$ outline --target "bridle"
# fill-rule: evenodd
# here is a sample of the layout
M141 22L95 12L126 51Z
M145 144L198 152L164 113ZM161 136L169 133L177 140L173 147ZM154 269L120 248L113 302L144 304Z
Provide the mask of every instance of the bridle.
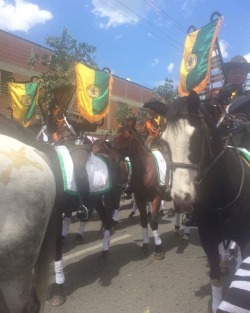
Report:
M177 162L170 162L167 167L167 176L169 179L167 189L172 190L173 176L174 171L178 168L193 169L198 171L198 173L194 183L197 189L207 175L220 159L224 156L226 152L229 148L228 144L229 140L229 136L226 140L221 151L215 156L213 155L210 142L208 129L208 125L205 118L206 113L202 114L200 110L199 110L198 114L191 114L187 112L181 113L180 118L191 117L200 119L201 123L201 156L200 161L196 164ZM245 170L243 164L242 159L236 147L233 147L237 153L239 160L241 168L241 179L238 191L235 196L233 200L226 204L225 206L218 208L209 207L209 206L203 203L198 199L197 200L201 205L207 208L215 211L220 214L233 205L239 198L243 187L245 175ZM209 146L209 151L212 158L211 164L201 173L201 164L206 152L205 149L205 145ZM200 104L202 111L206 112L206 109Z

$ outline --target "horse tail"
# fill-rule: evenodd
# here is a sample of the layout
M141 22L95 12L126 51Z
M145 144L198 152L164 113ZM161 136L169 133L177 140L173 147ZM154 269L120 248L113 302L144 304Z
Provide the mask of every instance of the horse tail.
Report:
M34 284L36 292L37 297L40 302L40 313L44 312L44 305L47 298L47 289L49 282L49 278L50 270L52 263L55 259L55 255L56 233L56 229L55 225L57 225L56 220L60 214L56 214L56 208L54 207L51 214L47 228L45 234L41 247L34 269Z

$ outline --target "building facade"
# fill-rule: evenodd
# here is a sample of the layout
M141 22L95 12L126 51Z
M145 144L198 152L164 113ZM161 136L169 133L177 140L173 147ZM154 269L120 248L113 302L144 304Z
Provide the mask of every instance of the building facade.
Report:
M30 81L32 76L38 76L44 70L44 66L36 64L35 68L31 65L28 64L28 60L36 54L40 55L53 53L50 50L42 46L4 31L0 30L0 112L6 116L11 118L10 99L8 93L8 81L10 77L14 78L16 82L23 81ZM101 135L106 133L110 129L114 129L119 126L114 114L115 110L120 106L121 106L127 103L135 115L142 109L143 104L154 96L151 89L147 88L135 83L113 75L113 84L109 109L109 113L105 118L103 125L98 127L96 134ZM75 94L70 101L71 109L77 113L77 108Z

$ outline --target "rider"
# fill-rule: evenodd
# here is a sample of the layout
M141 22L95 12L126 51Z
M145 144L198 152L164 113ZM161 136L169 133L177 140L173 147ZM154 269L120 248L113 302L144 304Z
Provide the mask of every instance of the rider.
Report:
M246 102L248 98L250 103L250 91L246 90L245 83L247 78L247 74L250 73L250 65L247 61L243 56L238 55L232 58L229 62L224 64L225 82L219 93L219 100L224 107L232 103L230 107L228 107L228 111L232 110L234 117L229 126L229 131L234 135L233 140L235 145L250 149L250 105L241 105Z

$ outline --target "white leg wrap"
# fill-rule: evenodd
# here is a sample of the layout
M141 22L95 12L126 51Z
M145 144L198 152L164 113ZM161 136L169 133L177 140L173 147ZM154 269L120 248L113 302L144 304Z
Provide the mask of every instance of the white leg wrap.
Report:
M165 201L163 200L161 201L160 210L164 210L165 208Z
M230 249L235 249L236 247L236 242L232 241L231 241L230 245Z
M186 226L184 228L184 234L190 234L190 227Z
M108 251L109 249L111 235L110 234L110 230L104 230L103 241L103 246L102 250L104 251Z
M217 286L219 287L212 285L211 284L212 288L212 309L213 313L217 313L216 312L222 300L222 286Z
M132 212L134 212L135 213L137 209L137 206L135 200L134 194L132 194L133 202Z
M119 221L119 209L115 210L114 209L113 216L113 220L117 222Z
M85 224L85 223L80 221L79 223L78 234L80 234L82 236L84 232Z
M221 258L222 262L229 261L230 256L229 251L229 249L225 249L222 244L221 253Z
M148 244L149 243L148 228L142 228L143 242L143 243Z
M180 226L180 213L175 213L175 224L176 226Z
M147 202L146 206L147 212L147 213L151 213L152 211L152 207L151 202Z
M62 259L59 261L54 262L55 274L55 280L57 284L63 284L65 282L65 278L64 271L63 259Z
M161 245L162 243L158 230L154 230L153 233L153 234L155 245Z
M238 245L236 260L236 272L238 270L242 262L242 257L241 252L239 247Z
M69 228L71 223L71 217L64 217L62 232L62 236L64 236L66 238L69 232Z

